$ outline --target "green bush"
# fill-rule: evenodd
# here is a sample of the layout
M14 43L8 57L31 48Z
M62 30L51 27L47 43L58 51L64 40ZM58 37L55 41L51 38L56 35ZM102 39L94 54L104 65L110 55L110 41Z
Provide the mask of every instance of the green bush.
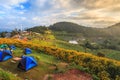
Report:
M13 74L7 71L5 71L1 69L0 70L0 80L21 80L21 79L17 77Z
M37 51L41 51L47 54L52 55L58 58L66 61L72 63L70 62L74 62L74 63L79 65L85 68L88 68L91 73L95 74L100 77L101 80L111 80L109 79L113 80L111 79L115 80L116 76L119 75L120 75L120 62L115 60L102 57L99 57L88 53L73 51L75 50L68 50L54 47L50 47L42 46L28 42L18 40L6 39L0 39L0 43L14 44L19 47L23 46L22 47L22 48L29 47Z

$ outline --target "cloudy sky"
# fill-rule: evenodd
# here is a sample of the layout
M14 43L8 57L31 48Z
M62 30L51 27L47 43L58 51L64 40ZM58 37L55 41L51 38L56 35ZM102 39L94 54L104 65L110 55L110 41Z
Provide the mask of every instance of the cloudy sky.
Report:
M1 28L7 29L20 28L21 24L24 28L26 27L30 27L40 25L49 25L57 22L64 21L72 22L80 24L85 26L94 27L104 27L120 22L120 0L0 0L0 29L3 29Z

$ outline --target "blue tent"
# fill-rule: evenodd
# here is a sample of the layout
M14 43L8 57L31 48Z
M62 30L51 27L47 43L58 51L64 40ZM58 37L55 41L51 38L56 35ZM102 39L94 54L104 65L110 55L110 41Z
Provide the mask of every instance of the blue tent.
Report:
M25 48L25 54L31 54L32 52L33 51L29 48Z
M16 48L14 45L10 45L10 48L11 50L15 50Z
M18 65L18 69L19 68L23 70L27 71L32 68L38 65L37 64L37 63L35 59L33 58L35 57L29 56L22 56L22 58Z
M12 52L9 50L2 50L4 51L0 51L0 62L5 61L11 58L12 58Z

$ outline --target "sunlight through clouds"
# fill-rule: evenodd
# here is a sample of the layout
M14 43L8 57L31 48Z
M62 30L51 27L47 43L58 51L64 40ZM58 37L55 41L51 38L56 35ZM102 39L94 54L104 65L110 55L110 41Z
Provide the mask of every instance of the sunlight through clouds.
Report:
M27 27L31 27L41 25L49 25L53 24L57 22L63 21L67 21L77 23L81 25L92 27L105 27L109 26L118 22L120 22L120 0L0 0L0 20L1 28L4 27L8 27L12 29L22 24L23 26ZM10 24L9 22L14 22Z

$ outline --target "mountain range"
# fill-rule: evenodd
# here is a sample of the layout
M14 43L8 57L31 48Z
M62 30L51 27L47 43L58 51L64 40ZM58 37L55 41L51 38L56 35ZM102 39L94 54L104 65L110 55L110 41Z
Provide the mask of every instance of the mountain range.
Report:
M51 25L48 27L55 35L60 37L63 36L65 36L62 38L66 38L65 37L69 39L69 37L76 38L82 37L90 39L102 38L105 39L119 39L120 41L120 23L115 24L107 27L108 28L95 28L83 26L73 23L69 22L59 22L57 23L56 23L52 25ZM39 27L34 27L27 30L30 30L36 32L41 32L42 29L45 30L47 29L43 29L43 26L42 28L38 26Z

